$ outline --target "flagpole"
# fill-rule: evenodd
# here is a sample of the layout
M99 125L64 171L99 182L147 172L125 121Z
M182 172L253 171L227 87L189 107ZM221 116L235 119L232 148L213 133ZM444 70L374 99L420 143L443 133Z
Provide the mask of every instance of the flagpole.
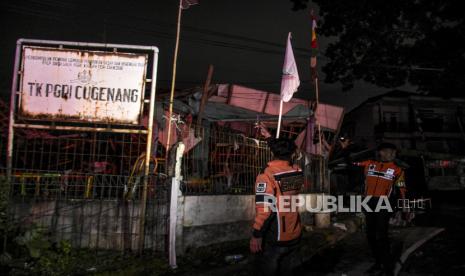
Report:
M321 127L320 123L318 119L319 93L319 85L317 72L316 65L317 67L316 58L316 53L314 52L318 49L316 37L316 22L313 9L310 11L312 22L312 36L311 40L312 56L311 60L310 65L312 69L312 79L314 79L315 87L316 101L316 105L314 117L316 120L318 131L318 153L321 157L319 161L319 178L321 187L322 189L324 185L323 180L323 175L325 172L324 165L325 159L322 152Z
M283 101L281 98L280 103L279 112L278 123L276 136L277 140L279 138L281 123L282 117Z
M173 66L170 99L169 104L168 123L167 140L165 160L165 167L167 171L168 169L169 155L171 130L172 126L172 115L175 89L176 71L177 60L179 44L180 32L181 21L182 7L182 0L180 0L178 10L177 30L176 37L175 48L173 60ZM177 268L176 252L175 248L176 226L177 220L172 218L176 218L176 211L171 208L170 211L170 216L169 247L169 263L172 268ZM178 187L175 185L176 181L176 177L173 177L172 182L171 192L172 196L177 197L177 191ZM178 200L171 198L171 204L174 200Z
M319 104L319 88L318 77L316 77L315 80L316 103L316 107L315 112L316 112L315 116L318 129L318 142L319 147L318 152L319 150L319 155L321 156L319 164L319 178L321 187L322 189L324 185L323 181L324 167L324 158L322 152L321 133L321 126L319 121L318 120L317 112Z
M167 165L171 140L172 119L173 106L175 89L176 72L177 64L177 59L179 46L180 32L181 21L182 7L182 0L180 0L179 3L178 12L177 29L175 47L174 55L173 60L173 65L172 76L170 96L169 107L168 119L169 125L168 123L167 139L166 152L165 163L165 167L169 167Z
M318 108L319 102L319 87L317 71L316 66L317 66L316 57L316 50L318 49L316 37L316 22L313 9L312 8L310 12L312 23L311 45L312 51L312 56L310 62L310 63L312 74L311 78L313 79L315 84L316 100L316 106L315 111L316 113ZM319 147L318 154L322 156L321 134L321 128L320 124L317 119L316 121L318 129L318 135ZM314 114L315 118L318 119L316 115L318 114Z

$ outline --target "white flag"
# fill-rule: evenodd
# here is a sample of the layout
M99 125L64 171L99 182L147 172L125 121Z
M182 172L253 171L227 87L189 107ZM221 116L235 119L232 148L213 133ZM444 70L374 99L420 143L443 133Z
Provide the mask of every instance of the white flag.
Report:
M289 33L288 37L284 63L283 70L282 80L281 85L281 99L285 102L289 102L293 95L297 90L300 84L300 81L296 64L294 56L290 39L291 39L291 33Z
M181 0L180 3L181 9L187 9L192 5L200 4L198 2L200 1L196 0Z

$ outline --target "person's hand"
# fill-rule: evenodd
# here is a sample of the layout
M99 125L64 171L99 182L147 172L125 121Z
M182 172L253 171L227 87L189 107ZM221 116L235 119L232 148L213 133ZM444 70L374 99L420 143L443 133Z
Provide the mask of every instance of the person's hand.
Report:
M259 128L257 129L261 132L259 133L266 138L272 137L271 136L271 135L263 123L260 123L256 125L255 128Z
M260 252L262 249L262 238L258 238L252 237L250 241L250 249L251 253L255 253L253 254Z

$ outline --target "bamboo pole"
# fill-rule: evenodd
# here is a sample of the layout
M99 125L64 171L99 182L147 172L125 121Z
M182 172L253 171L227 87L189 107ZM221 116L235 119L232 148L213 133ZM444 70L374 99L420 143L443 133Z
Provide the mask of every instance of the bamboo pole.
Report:
M182 0L180 0L178 10L178 14L177 27L175 47L174 55L173 60L173 65L172 76L170 96L169 106L168 121L169 121L167 135L166 158L164 159L168 161L168 157L171 139L170 140L172 125L171 119L172 115L174 98L175 88L176 73L177 65L177 59L179 46L180 32L181 23L182 7Z
M214 67L212 64L210 64L208 70L207 76L204 87L203 93L201 98L201 102L199 107L199 111L197 116L197 120L196 133L195 131L196 137L199 137L202 123L202 118L205 106L207 101L208 101L209 95L209 89L212 78Z

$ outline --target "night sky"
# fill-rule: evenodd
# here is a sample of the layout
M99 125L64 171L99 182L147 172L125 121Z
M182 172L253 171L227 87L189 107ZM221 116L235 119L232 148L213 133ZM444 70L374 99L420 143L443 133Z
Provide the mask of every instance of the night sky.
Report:
M200 4L183 11L180 49L178 63L177 88L186 88L204 84L209 63L215 66L213 83L231 83L240 84L253 88L279 93L286 38L289 31L294 35L292 41L301 80L301 86L296 96L305 99L314 99L314 91L310 83L310 31L311 27L310 10L292 11L292 3L287 0L238 0L234 1L218 0L200 0ZM102 42L141 45L154 45L160 48L158 83L158 88L169 88L172 68L172 58L174 50L178 0L134 1L115 1L25 0L8 0L1 3L2 16L1 65L1 78L2 98L8 98L13 64L15 43L18 38L26 38L92 42ZM389 90L360 82L350 91L342 93L340 84L327 84L320 82L321 100L327 103L345 106L349 110L368 97L374 96ZM332 38L327 38L319 36L321 52ZM322 53L318 60L320 68L326 60Z

